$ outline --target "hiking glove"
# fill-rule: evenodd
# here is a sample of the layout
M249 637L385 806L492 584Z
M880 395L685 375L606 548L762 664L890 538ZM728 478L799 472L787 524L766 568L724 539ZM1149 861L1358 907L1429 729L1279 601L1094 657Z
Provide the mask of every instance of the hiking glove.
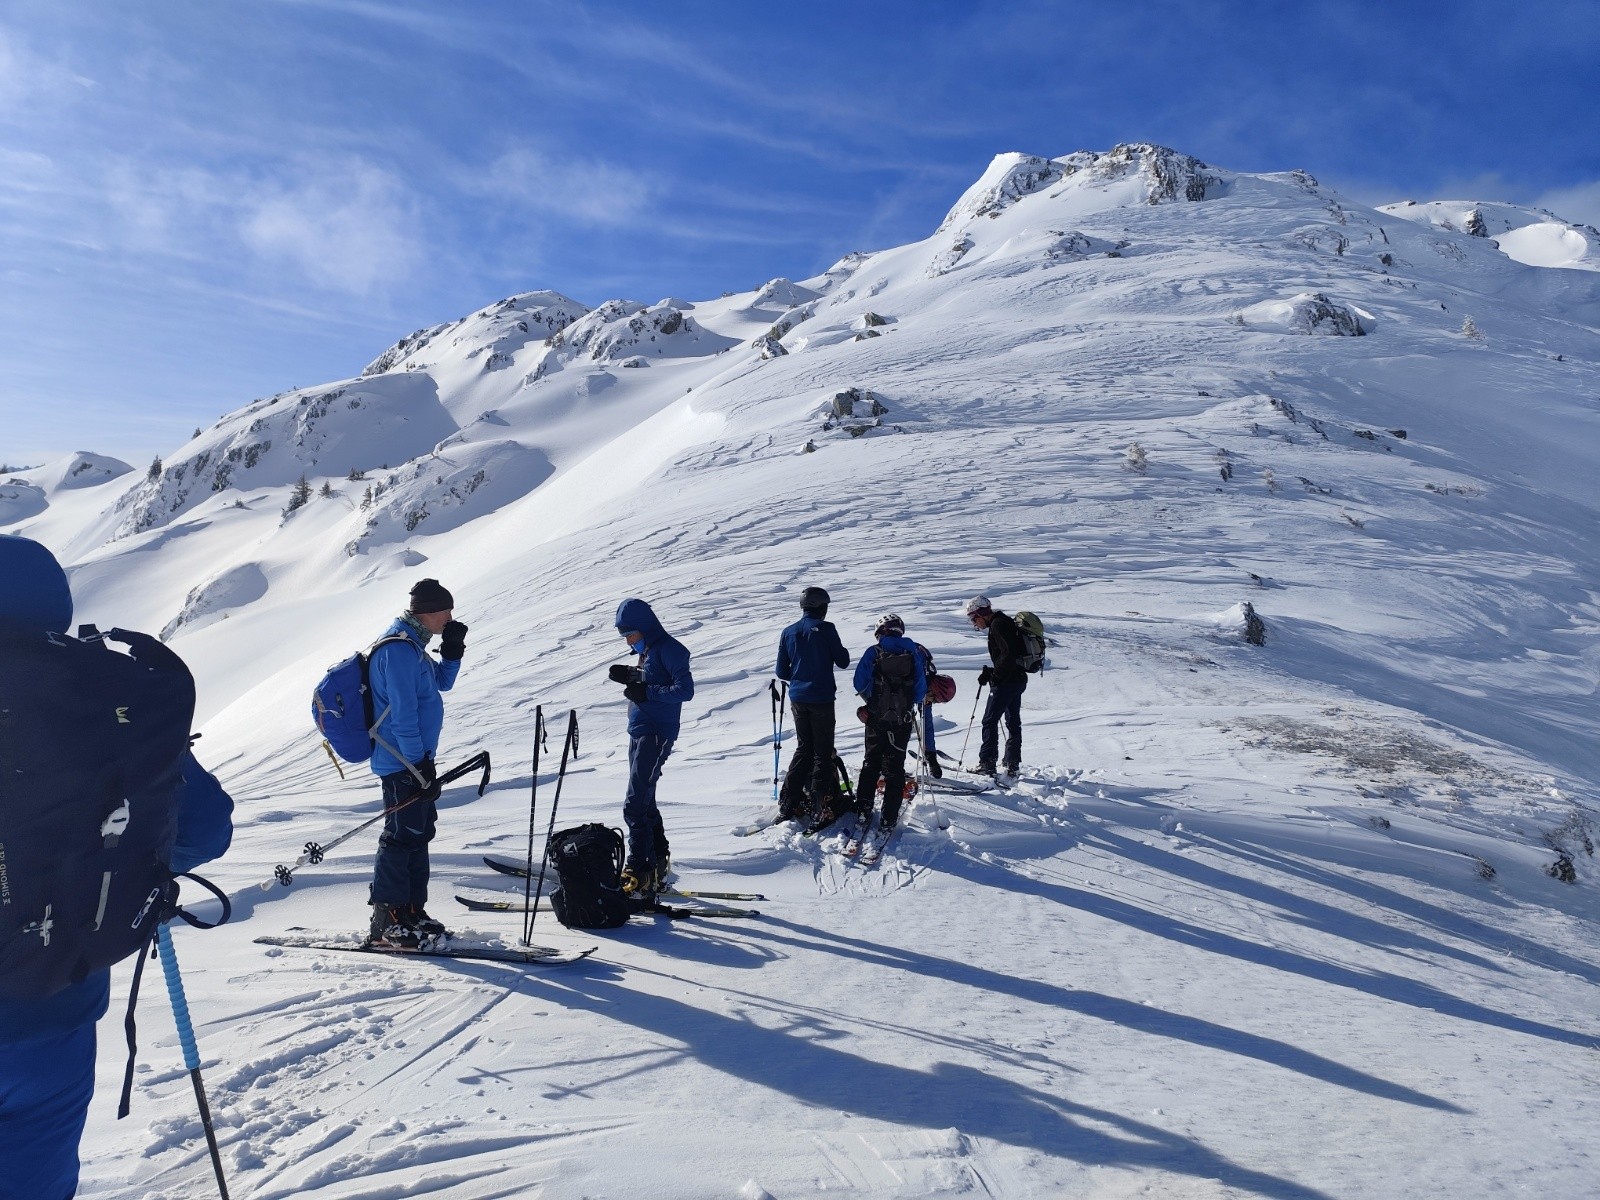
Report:
M614 664L609 668L608 675L611 681L623 684L638 682L640 673L637 667L625 664Z
M463 656L468 626L458 621L453 620L444 625L439 656L446 660L459 661Z
M440 797L442 788L437 779L436 765L431 755L427 755L416 765L416 769L421 775L425 783L411 799L424 802L436 800Z
M985 666L980 672L978 679L978 683L979 687L988 685L992 683L994 675L994 668L991 666Z
M648 694L646 685L641 681L630 681L624 688L624 695L630 702L641 703L647 700Z

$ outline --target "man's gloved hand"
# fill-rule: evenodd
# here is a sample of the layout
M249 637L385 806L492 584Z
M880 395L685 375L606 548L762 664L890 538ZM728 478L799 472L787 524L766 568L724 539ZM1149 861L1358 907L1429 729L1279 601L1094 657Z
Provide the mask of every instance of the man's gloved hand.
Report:
M978 680L979 687L992 684L995 669L991 666L985 666L980 672Z
M869 724L869 710L867 705L863 704L857 708L856 714L859 720L864 724Z
M468 625L452 619L443 627L440 651L441 659L459 661L463 656Z
M416 769L421 775L425 783L412 799L424 802L437 800L440 796L442 789L437 780L437 773L435 764L431 755L427 755L416 765Z
M639 667L627 664L618 663L610 666L608 676L611 681L625 685L639 681L640 677Z
M628 700L635 703L641 703L647 700L648 694L646 685L641 681L634 680L627 683L623 693Z

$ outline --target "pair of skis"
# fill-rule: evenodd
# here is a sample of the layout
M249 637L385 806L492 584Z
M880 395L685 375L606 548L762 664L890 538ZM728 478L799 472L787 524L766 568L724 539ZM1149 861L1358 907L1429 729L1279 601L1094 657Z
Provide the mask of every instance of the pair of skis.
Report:
M575 962L594 954L596 947L568 951L541 945L510 946L494 943L477 943L452 937L432 939L413 948L371 943L356 935L336 935L291 929L287 935L257 937L255 943L274 947L359 953L400 958L434 958L481 961L517 965L559 965Z
M755 893L692 890L669 887L658 889L657 895L701 901L728 901L759 902L767 899L763 894ZM680 911L696 917L713 917L733 919L760 917L759 910L718 905L702 905ZM512 899L463 896L457 893L456 900L471 911L514 911L517 906ZM525 876L526 868L520 864L484 855L482 860L486 866L502 874L520 878Z

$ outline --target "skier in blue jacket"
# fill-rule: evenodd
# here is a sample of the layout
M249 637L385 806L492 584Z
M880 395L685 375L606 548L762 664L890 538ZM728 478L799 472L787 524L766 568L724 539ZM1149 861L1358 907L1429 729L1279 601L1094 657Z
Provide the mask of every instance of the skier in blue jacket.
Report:
M110 972L105 969L42 1000L0 999L0 1195L42 1200L67 1200L76 1192L79 1169L78 1149L95 1083L96 1023L108 1008ZM66 633L72 621L73 604L66 576L49 550L28 538L0 534L0 620L37 630ZM175 872L187 871L226 852L232 836L232 801L217 782L190 754L185 760L177 813L177 835L169 864Z
M629 853L622 877L625 892L650 898L670 873L670 849L655 795L661 772L679 732L682 705L695 694L688 649L667 634L647 601L632 597L620 603L614 625L640 660L638 667L615 663L609 670L609 679L624 684L624 694L629 702L629 779L623 814L628 833Z
M896 613L880 616L875 628L876 644L865 651L854 674L854 687L865 703L857 712L866 725L866 749L857 785L856 811L864 819L870 817L878 781L883 779L884 799L878 827L887 834L896 827L903 801L905 782L905 761L915 721L927 690L922 656L916 643L905 636L905 624Z
M834 625L825 619L830 599L828 592L819 587L807 587L801 596L802 618L782 630L774 674L790 684L788 693L794 720L795 746L785 777L779 805L783 819L792 820L805 815L816 822L834 818L840 786L836 776L834 740L836 724L834 670L848 667L850 659Z
M468 626L453 619L454 598L436 579L422 579L411 589L408 610L393 622L370 656L369 671L374 713L380 716L370 768L381 780L385 819L376 858L369 939L372 944L411 949L427 939L448 936L448 930L426 911L430 867L429 845L436 831L439 788L434 760L443 726L444 708L441 693L452 688L459 672ZM425 649L435 636L442 640L437 661Z

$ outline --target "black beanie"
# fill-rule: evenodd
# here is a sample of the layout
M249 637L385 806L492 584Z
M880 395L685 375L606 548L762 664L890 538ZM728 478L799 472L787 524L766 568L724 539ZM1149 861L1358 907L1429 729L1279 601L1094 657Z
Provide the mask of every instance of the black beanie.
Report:
M453 596L436 579L426 578L414 585L410 591L409 613L418 615L450 610L454 608Z
M807 587L802 594L801 603L802 610L810 614L821 615L825 614L830 602L830 597L827 591L819 587Z

